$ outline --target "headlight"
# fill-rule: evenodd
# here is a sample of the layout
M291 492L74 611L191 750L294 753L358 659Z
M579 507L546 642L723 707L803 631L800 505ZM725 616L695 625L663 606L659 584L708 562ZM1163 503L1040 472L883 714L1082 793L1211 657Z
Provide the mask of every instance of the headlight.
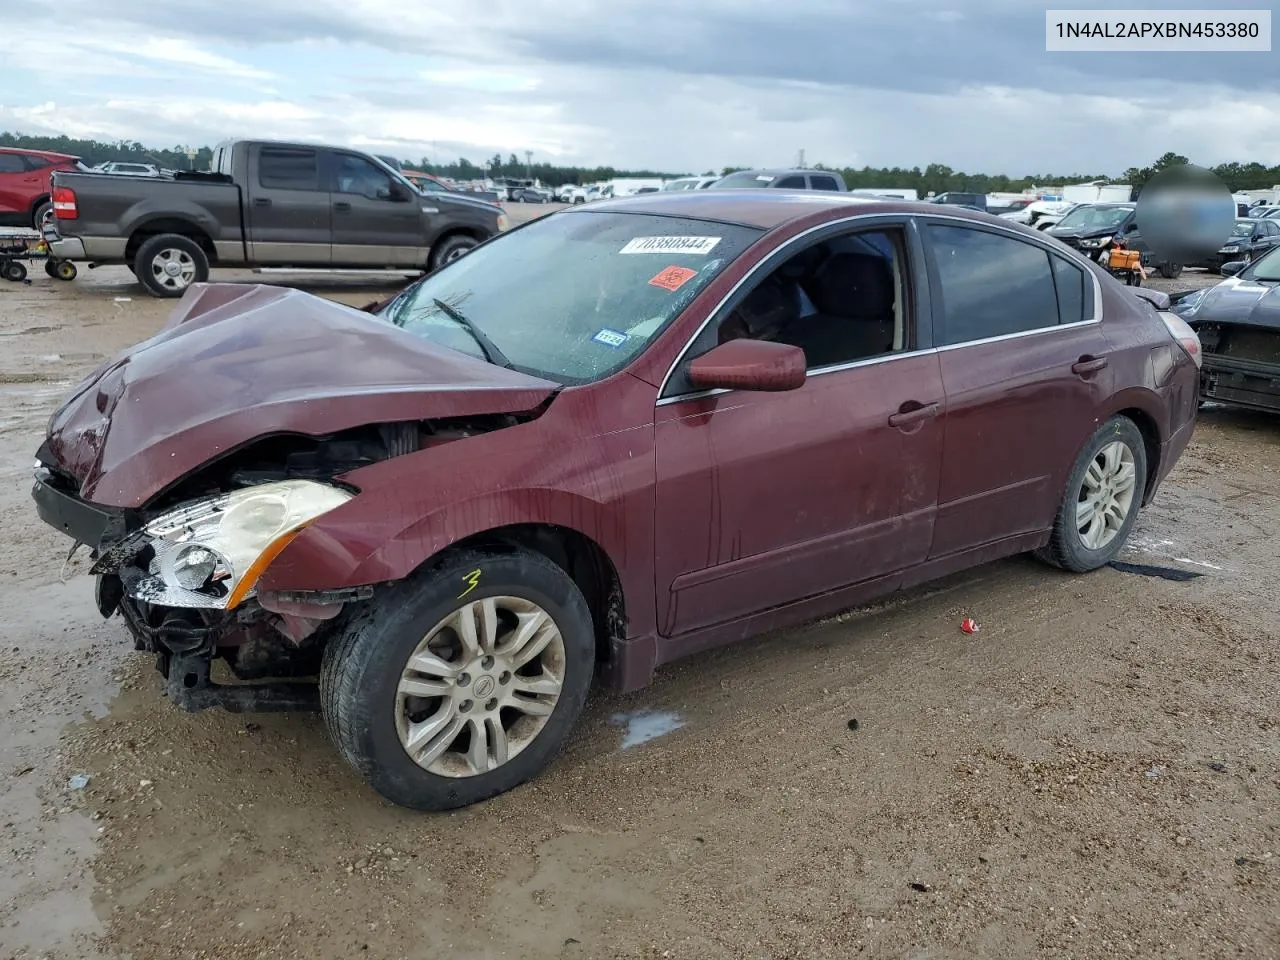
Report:
M497 218L497 229L499 233L509 229L510 223L508 216L504 213L500 213Z
M232 610L251 594L263 571L308 524L352 498L353 494L325 484L301 479L258 485L213 498L192 502L161 516L144 528L154 552L148 576L130 585L130 594L146 601L169 606Z
M1222 247L1220 252L1229 253L1235 253L1240 251L1241 247L1237 245L1229 245Z
M1103 246L1112 240L1110 237L1098 237L1100 238L1083 239L1080 242L1082 248L1094 249Z

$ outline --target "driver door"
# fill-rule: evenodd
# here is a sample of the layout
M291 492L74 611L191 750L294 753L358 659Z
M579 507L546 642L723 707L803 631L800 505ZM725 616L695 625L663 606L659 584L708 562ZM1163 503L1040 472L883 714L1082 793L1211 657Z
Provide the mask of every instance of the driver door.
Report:
M823 367L811 367L804 386L782 394L733 390L691 393L676 374L656 409L656 567L659 630L668 637L710 627L858 583L884 578L889 590L893 575L926 559L931 543L939 484L943 392L939 360L916 321L924 300L914 294L904 225L873 231L890 238L897 255L899 334L894 350L871 356L826 357ZM726 309L709 323L710 343L689 350L688 360L715 344L716 326L726 318ZM851 321L833 313L841 304L825 304L821 322L837 325Z
M333 213L333 266L407 267L425 265L428 254L423 207L427 201L420 194L396 180L384 169L361 155L336 151L331 154L330 195Z

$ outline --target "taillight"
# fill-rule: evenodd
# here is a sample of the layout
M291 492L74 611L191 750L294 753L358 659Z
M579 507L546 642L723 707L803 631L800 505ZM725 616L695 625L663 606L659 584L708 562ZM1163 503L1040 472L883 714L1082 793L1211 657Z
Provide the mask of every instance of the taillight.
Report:
M1200 339L1197 334L1183 319L1172 313L1160 310L1160 316L1170 334L1179 344L1199 369L1202 364L1202 351Z
M73 220L78 218L78 211L76 197L73 189L65 187L54 187L52 194L53 206L56 218L62 220Z

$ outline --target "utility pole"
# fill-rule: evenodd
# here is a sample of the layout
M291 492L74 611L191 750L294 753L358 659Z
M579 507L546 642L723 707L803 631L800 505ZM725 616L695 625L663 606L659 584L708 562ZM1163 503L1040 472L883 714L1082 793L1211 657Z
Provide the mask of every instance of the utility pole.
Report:
M531 164L532 150L525 150L526 164L526 179L531 179Z

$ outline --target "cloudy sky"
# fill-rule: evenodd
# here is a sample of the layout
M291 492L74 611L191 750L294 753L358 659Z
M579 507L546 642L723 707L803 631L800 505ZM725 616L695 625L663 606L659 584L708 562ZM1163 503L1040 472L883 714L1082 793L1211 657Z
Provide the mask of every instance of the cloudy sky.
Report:
M141 141L150 145L207 144L229 136L324 139L408 157L435 156L443 161L533 151L536 160L680 171L790 164L803 147L808 161L834 165L924 165L934 161L972 172L1119 172L1173 149L1204 165L1233 160L1280 164L1280 53L1046 53L1044 7L1021 0L939 0L695 0L426 0L14 0L0 22L0 130ZM1268 8L1257 0L1237 0L1233 7ZM1162 9L1208 5L1165 2Z

